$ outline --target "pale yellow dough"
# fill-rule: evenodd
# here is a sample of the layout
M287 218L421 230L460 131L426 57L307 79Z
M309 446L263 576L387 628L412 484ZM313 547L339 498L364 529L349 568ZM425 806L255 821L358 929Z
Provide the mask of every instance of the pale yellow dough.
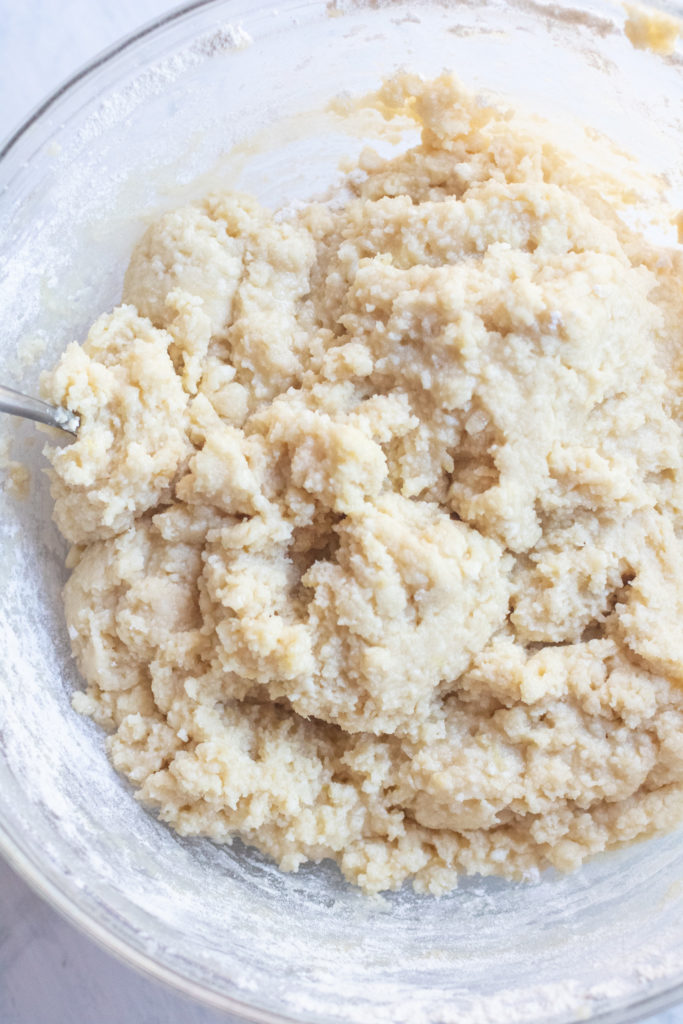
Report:
M624 27L625 34L634 47L638 49L648 50L659 55L668 56L674 53L679 35L683 29L683 24L680 19L650 8L631 4L624 4L627 17Z
M683 268L680 252L654 248L624 225L616 187L492 108L478 104L448 76L429 83L407 77L391 80L371 102L388 116L414 117L422 126L422 144L391 160L367 150L342 199L275 215L244 196L223 193L164 216L148 230L130 261L122 306L97 320L83 346L71 344L47 382L47 394L83 417L77 441L51 453L56 522L73 546L65 602L69 633L87 688L74 705L108 728L112 762L177 832L228 841L237 834L292 870L308 859L335 858L345 876L370 892L397 887L411 877L417 890L443 894L463 872L528 877L546 866L572 870L591 854L673 826L683 813L683 590L681 407Z

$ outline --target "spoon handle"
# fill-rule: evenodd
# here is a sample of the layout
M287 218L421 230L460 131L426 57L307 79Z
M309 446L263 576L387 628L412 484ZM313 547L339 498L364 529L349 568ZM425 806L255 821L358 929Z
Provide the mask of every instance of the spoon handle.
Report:
M0 411L30 419L65 431L76 436L80 418L74 413L61 407L53 406L41 400L28 396L0 384Z

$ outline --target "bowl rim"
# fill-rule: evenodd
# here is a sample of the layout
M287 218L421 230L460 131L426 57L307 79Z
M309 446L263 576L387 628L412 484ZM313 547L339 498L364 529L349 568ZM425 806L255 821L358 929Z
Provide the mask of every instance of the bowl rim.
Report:
M30 888L69 923L107 952L148 979L158 982L206 1006L236 1015L238 1019L259 1024L301 1024L300 1019L285 1014L273 1012L210 989L169 967L118 934L87 911L52 878L45 873L32 854L14 835L10 834L0 819L0 855ZM189 0L144 23L99 52L53 89L0 143L0 166L12 155L21 142L63 98L69 97L80 84L136 45L204 8L219 7L227 0ZM669 988L637 999L629 1004L602 1012L587 1019L596 1024L633 1024L683 1002L683 980ZM672 5L664 0L647 0L647 5L670 14ZM675 3L679 16L683 18L683 6ZM559 0L568 4L572 0Z
M0 162L7 158L19 142L40 119L63 97L72 92L75 86L135 44L167 26L202 8L214 5L221 0L190 0L144 23L138 28L117 39L114 43L100 51L54 88L44 99L34 106L19 125L4 138L0 147Z

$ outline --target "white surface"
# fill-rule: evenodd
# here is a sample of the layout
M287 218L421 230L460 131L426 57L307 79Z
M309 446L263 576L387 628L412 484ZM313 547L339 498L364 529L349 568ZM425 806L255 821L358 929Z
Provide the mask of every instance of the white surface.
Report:
M119 963L69 925L26 886L9 867L0 861L0 1024L163 1024L229 1024L230 1018L194 1004ZM0 137L8 136L41 100L74 71L115 40L174 6L163 0L59 0L0 1ZM650 1024L683 1024L683 1006L652 1018Z

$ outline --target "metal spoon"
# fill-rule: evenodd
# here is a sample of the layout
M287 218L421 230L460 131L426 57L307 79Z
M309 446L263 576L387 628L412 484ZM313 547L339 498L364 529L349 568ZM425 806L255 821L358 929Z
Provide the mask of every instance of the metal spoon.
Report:
M80 420L78 415L62 407L57 407L35 398L28 396L0 384L0 411L22 417L60 429L76 436Z

